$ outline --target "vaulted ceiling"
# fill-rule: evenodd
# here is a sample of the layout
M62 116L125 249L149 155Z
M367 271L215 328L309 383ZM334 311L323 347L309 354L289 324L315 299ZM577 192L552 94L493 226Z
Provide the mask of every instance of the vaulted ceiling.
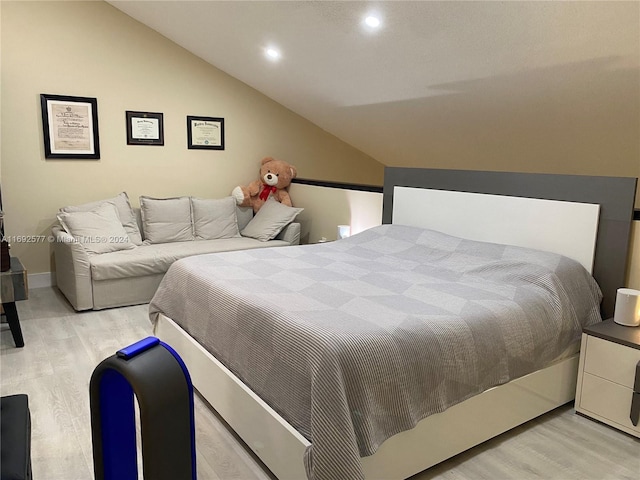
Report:
M480 145L487 145L485 155L494 155L516 141L523 153L537 142L553 142L559 131L577 123L583 116L602 118L592 130L599 130L616 106L619 123L638 109L624 112L625 104L638 102L638 73L640 66L640 9L637 2L490 1L394 1L380 2L346 1L109 1L112 5L220 69L261 92L386 165L419 165L426 154L436 159L450 156L450 166L455 168L457 159L469 162ZM380 28L373 29L362 22L373 13L381 20ZM264 55L267 48L278 48L281 56L276 61Z

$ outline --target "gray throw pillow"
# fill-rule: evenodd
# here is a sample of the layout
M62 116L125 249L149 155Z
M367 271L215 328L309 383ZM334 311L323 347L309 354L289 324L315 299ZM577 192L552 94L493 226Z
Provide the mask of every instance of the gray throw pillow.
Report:
M112 203L106 202L90 211L58 212L58 219L63 227L77 242L82 243L87 252L97 254L135 248L121 222L116 207Z
M304 210L303 208L290 207L270 198L258 211L253 218L241 232L242 236L254 238L261 241L269 241L276 237L284 227L293 221L298 214Z
M223 238L232 238L240 236L237 220L236 211L236 202L234 198L230 196L222 199L199 199L191 196L194 232L195 240L207 240Z
M191 202L189 197L183 197L160 199L144 196L140 196L140 202L141 214L144 234L146 243L155 244L195 240L194 239L192 227L191 206Z
M122 192L113 198L86 203L81 205L64 207L59 211L65 213L80 212L84 212L92 210L106 202L114 204L117 210L120 221L128 235L131 242L136 245L142 245L142 240L136 217L130 204L128 196L126 192Z

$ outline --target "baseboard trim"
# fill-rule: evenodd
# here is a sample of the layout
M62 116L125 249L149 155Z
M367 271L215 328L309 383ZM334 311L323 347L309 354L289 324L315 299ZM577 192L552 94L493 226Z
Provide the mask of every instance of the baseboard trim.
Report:
M27 275L28 279L28 284L29 288L41 288L55 286L56 284L55 276L53 272L44 272L42 273L33 273Z

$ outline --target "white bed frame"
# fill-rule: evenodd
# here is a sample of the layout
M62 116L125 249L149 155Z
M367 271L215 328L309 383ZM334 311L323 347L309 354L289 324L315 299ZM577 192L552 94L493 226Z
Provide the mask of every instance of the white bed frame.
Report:
M401 479L406 478L572 400L575 394L578 355L575 354L548 367L482 393L450 408L444 412L423 419L415 428L388 439L374 455L361 459L366 479ZM564 202L548 202L522 198L474 194L453 195L431 190L394 187L393 222L428 227L466 238L513 244L552 251L577 258L588 270L592 269L599 211L599 205ZM306 478L302 455L310 443L202 347L169 318L161 316L156 326L155 334L174 348L183 358L191 374L194 386L211 405L280 480L300 480ZM514 229L524 234L513 240ZM435 219L427 210L438 211ZM461 213L473 211L465 218ZM558 242L559 236L569 240Z
M403 432L388 439L374 455L361 459L366 479L403 479L415 474L574 399L579 355L575 354L570 357L544 369L491 389L454 406L443 412L423 419L413 430ZM194 385L199 392L279 480L303 480L306 476L303 461L304 450L311 444L270 407L173 321L162 314L156 325L155 334L179 353L187 366Z

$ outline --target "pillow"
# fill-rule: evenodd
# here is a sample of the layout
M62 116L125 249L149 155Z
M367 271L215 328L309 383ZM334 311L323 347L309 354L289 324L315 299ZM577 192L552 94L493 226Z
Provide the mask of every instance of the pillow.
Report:
M97 254L135 248L134 244L130 242L129 237L120 220L114 203L106 202L92 210L71 212L60 212L57 217L64 229L74 237L76 241L80 242L89 253Z
M292 222L299 213L303 211L303 208L290 207L270 198L258 211L253 218L241 232L242 236L254 238L263 241L267 241L276 237L285 226Z
M68 206L60 209L60 212L68 213L77 212L84 212L92 210L105 203L112 203L116 207L120 221L127 233L131 242L136 245L142 245L142 240L141 235L136 218L131 206L126 192L123 192L112 198L88 203L76 206Z
M150 197L140 196L140 203L142 220L145 242L153 244L186 241L194 240L192 229L191 208L191 202L189 197L182 197L162 199L158 199Z
M191 197L194 233L195 240L206 240L224 238L240 237L237 220L236 211L236 199L230 196L222 199L200 199Z
M236 206L236 212L238 227L241 232L252 219L254 215L253 207L244 207Z

